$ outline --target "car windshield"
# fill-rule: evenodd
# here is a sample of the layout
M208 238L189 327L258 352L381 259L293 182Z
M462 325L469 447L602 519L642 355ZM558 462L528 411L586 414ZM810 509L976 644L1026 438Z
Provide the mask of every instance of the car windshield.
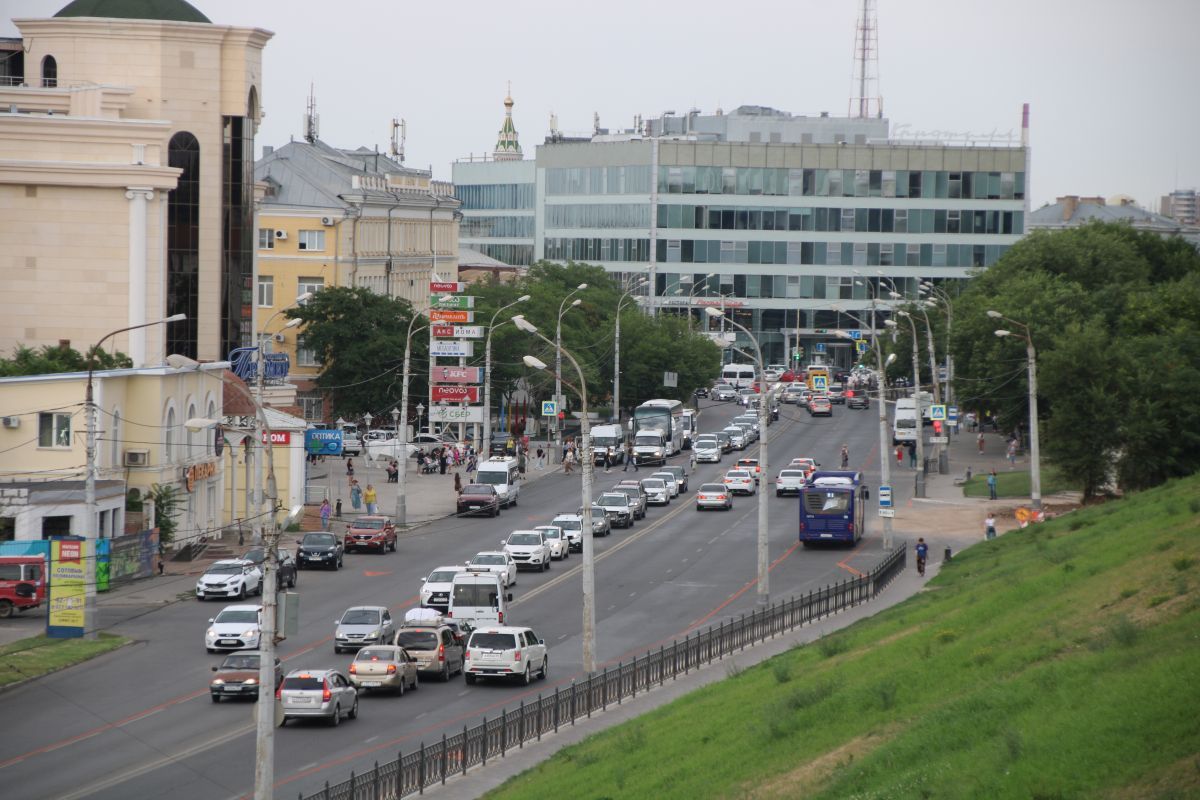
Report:
M463 488L463 494L482 495L491 495L493 491L491 485L475 484L469 484ZM487 475L482 473L478 476L480 480L487 480Z
M618 445L618 438L614 436L593 436L592 441L594 447L613 447Z
M457 571L447 570L439 570L431 573L427 579L427 582L434 583L448 583L452 582L455 575L458 574Z
M395 660L395 651L384 648L364 648L357 653L355 661L368 662L374 662L378 661L391 662Z
M360 519L351 524L352 529L363 529L382 530L385 526L385 520L381 519Z
M916 427L916 423L915 419L909 418L901 419L896 420L895 424L897 428L911 429Z
M719 391L729 391L733 389L732 385L721 383L723 384L717 384L714 388Z
M236 670L257 670L260 664L259 655L243 654L229 656L220 664L221 669Z
M575 519L563 519L561 520L556 520L555 523L564 530L573 530L577 531L582 529L582 521Z
M731 437L729 438L741 437L744 435L744 431L740 428L735 427L731 427L726 429L726 433Z
M708 484L704 484L700 487L700 491L704 493L710 493L708 492L719 493L725 491L725 487L721 484L715 484L712 483Z
M473 634L469 642L469 647L474 648L492 650L508 650L515 649L516 645L514 634L502 633L478 632Z
M281 689L286 690L296 690L307 691L320 690L324 688L323 679L309 675L302 676L289 676L284 679Z
M603 494L596 503L601 506L607 506L611 505L618 506L625 506L628 502L628 498L623 494L619 493Z
M522 546L536 546L542 544L543 540L541 534L527 533L515 533L510 535L508 542L509 545Z
M245 552L241 557L242 560L251 561L258 563L265 560L265 552L263 548L253 548Z
M643 485L648 488L659 489L663 489L667 486L664 481L660 479L643 479Z
M542 528L543 534L546 539L557 539L561 538L562 533L560 529L552 528Z
M508 472L505 468L501 470L479 471L476 479L479 484L487 484L493 486L500 485L504 485L508 483Z
M452 605L456 606L479 607L494 607L497 603L496 583L473 582L471 583L459 583L454 585L453 590Z
M212 565L205 573L209 575L232 575L241 574L243 570L242 566L238 565Z
M703 437L698 437L695 443L695 447L710 446L716 446L718 442L717 436L705 436Z
M749 478L750 474L745 471L737 470L739 471L731 471L727 473L726 477L735 479L742 478Z
M257 624L258 620L258 612L254 609L225 609L218 614L214 621L216 623L252 623Z
M427 630L401 630L396 637L397 644L409 650L436 650L439 645L439 638L436 632Z
M335 535L324 533L309 533L304 536L301 543L302 546L335 546L337 542Z
M641 446L658 446L661 442L661 437L657 434L638 434L635 439L635 444Z
M380 614L378 610L372 609L351 609L345 612L341 620L341 624L359 624L366 625L377 624L380 620Z
M507 562L503 555L493 554L495 555L478 555L470 561L472 564L481 565L503 565Z

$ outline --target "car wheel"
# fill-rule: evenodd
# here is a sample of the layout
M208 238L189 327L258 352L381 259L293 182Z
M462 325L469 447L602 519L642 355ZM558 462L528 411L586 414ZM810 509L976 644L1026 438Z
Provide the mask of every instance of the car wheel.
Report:
M448 663L444 662L440 673L439 678L441 682L449 682L450 678L450 674L449 667Z
M213 703L220 703L222 698L221 697L221 696L216 694L212 694L211 699Z
M464 673L464 680L467 685L474 685L477 679L476 675L472 673Z
M393 692L398 696L403 697L406 689L405 682L402 677L401 682L400 680L398 687Z
M293 572L289 580L289 588L295 588L297 584L298 574L298 570Z
M396 552L397 550L397 540L394 539L391 543L390 548L392 552Z
M414 671L414 676L410 689L415 691L419 685L419 675Z
M247 596L246 588L244 582L240 587L239 591L238 600L245 600Z
M335 571L336 570L340 570L343 566L344 563L342 558L340 557L339 557L336 563Z
M348 714L348 719L357 719L358 715L358 700L356 695L353 705Z
M538 680L545 680L547 676L548 672L548 657L544 657L541 668L538 675Z
M262 596L263 592L263 583L261 580L256 588L255 594L260 597Z
M521 676L520 675L518 679L521 684L527 686L531 683L531 671L529 665L526 665L525 669Z
M340 705L335 705L332 716L330 719L329 724L334 727L337 727L341 723Z

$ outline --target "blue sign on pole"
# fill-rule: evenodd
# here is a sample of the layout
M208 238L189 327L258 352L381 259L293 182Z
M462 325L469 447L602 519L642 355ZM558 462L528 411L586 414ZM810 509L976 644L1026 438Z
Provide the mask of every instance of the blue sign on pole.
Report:
M824 342L819 342L814 345L814 352L822 354L826 353L826 346Z
M331 455L335 456L342 455L343 435L341 430L322 430L310 429L305 431L305 452L311 455Z
M880 485L878 492L878 503L881 508L889 508L893 506L892 495L892 487L889 485Z
M848 331L851 339L856 340L860 340L862 335L861 330L856 329L852 329Z
M958 406L949 406L948 411L948 421L952 423L956 423L958 419Z

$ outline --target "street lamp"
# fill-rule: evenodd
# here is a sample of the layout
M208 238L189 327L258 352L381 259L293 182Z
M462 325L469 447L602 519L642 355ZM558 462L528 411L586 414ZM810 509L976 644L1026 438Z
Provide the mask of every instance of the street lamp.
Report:
M581 299L575 299L568 307L567 302L575 293L589 288L587 283L582 283L566 295L561 302L557 317L556 334L554 345L556 350L555 371L555 396L556 410L561 412L561 396L562 390L561 369L562 357L561 336L562 318L568 309L581 305ZM554 418L556 447L552 459L556 456L561 458L562 442L562 424L556 414Z
M1026 344L1028 375L1028 397L1029 417L1031 502L1035 510L1041 510L1042 504L1040 470L1040 456L1037 397L1036 352L1032 339L1031 331L1028 325L1007 317L996 311L990 310L986 314L991 318L1004 320L1020 327L1023 331L1019 333L1003 329L996 330L995 335L1002 338L1007 337L1023 338Z
M943 307L947 317L946 375L946 390L945 395L949 404L953 402L953 390L954 360L950 345L950 341L952 334L953 312L953 302L947 293L928 280L920 283L920 287L937 299L928 299L924 302L930 307Z
M759 383L762 388L762 396L759 404L760 456L760 468L765 481L769 473L768 446L770 437L768 419L770 411L771 393L768 389L761 349L758 341L751 332L735 320L729 319L730 324L745 333L753 344L757 362ZM757 601L759 605L767 605L769 601L769 570L768 503L764 495L760 495L758 499L757 532ZM709 317L725 318L724 312L709 306L704 309Z
M88 370L85 391L85 423L86 427L85 464L85 521L83 533L85 537L92 540L92 555L84 558L85 570L84 581L85 585L84 628L85 637L91 639L96 637L95 622L96 606L96 552L99 536L97 521L98 513L96 497L97 459L96 431L97 424L93 377L95 366L95 355L106 341L117 334L163 324L187 320L186 314L179 313L165 318L112 331L103 336L87 354Z
M574 356L560 347L555 347L558 353L565 354L576 370L579 380L579 387L566 384L577 392L581 402L581 445L579 451L582 470L582 571L583 609L582 627L583 635L583 669L590 674L596 670L596 637L594 559L592 519L592 494L593 464L590 425L585 376ZM532 334L550 346L557 346L521 315L515 315L511 319L519 329ZM548 365L530 354L523 357L525 365L534 369L545 370Z
M916 432L915 451L917 464L914 488L914 496L918 498L925 498L923 430L923 419L919 369L919 353L916 326L910 314L902 310L897 310L896 315L907 320L911 327L913 346L912 360L913 372L913 395L915 404L916 422ZM887 327L898 328L898 324L893 318L885 321Z
M504 311L520 303L528 301L532 296L526 294L511 303L503 306L494 313L488 326L488 331L485 342L484 391L484 416L483 449L480 458L485 459L490 458L492 437L491 426L491 387L492 367L491 363L492 343L492 334L496 326L496 318Z
M612 419L614 423L620 424L620 336L621 310L626 300L631 298L634 292L646 284L647 279L643 276L634 282L626 292L619 298L615 322L614 349L613 406Z

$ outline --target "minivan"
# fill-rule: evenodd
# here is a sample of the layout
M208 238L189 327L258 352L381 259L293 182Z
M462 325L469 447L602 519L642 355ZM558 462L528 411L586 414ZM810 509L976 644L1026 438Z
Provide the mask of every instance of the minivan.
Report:
M517 505L519 490L518 483L519 475L518 460L512 457L493 457L479 464L475 483L492 485L497 493L500 505L506 508Z
M507 603L512 601L513 595L503 590L503 578L499 573L468 567L465 571L455 575L453 579L448 610L446 616L460 623L474 627L485 625L504 625L507 617Z
M624 462L625 458L626 443L625 432L620 425L599 425L591 428L591 444L593 452L593 464L598 465L604 465L606 453L609 458L609 463L613 465Z

